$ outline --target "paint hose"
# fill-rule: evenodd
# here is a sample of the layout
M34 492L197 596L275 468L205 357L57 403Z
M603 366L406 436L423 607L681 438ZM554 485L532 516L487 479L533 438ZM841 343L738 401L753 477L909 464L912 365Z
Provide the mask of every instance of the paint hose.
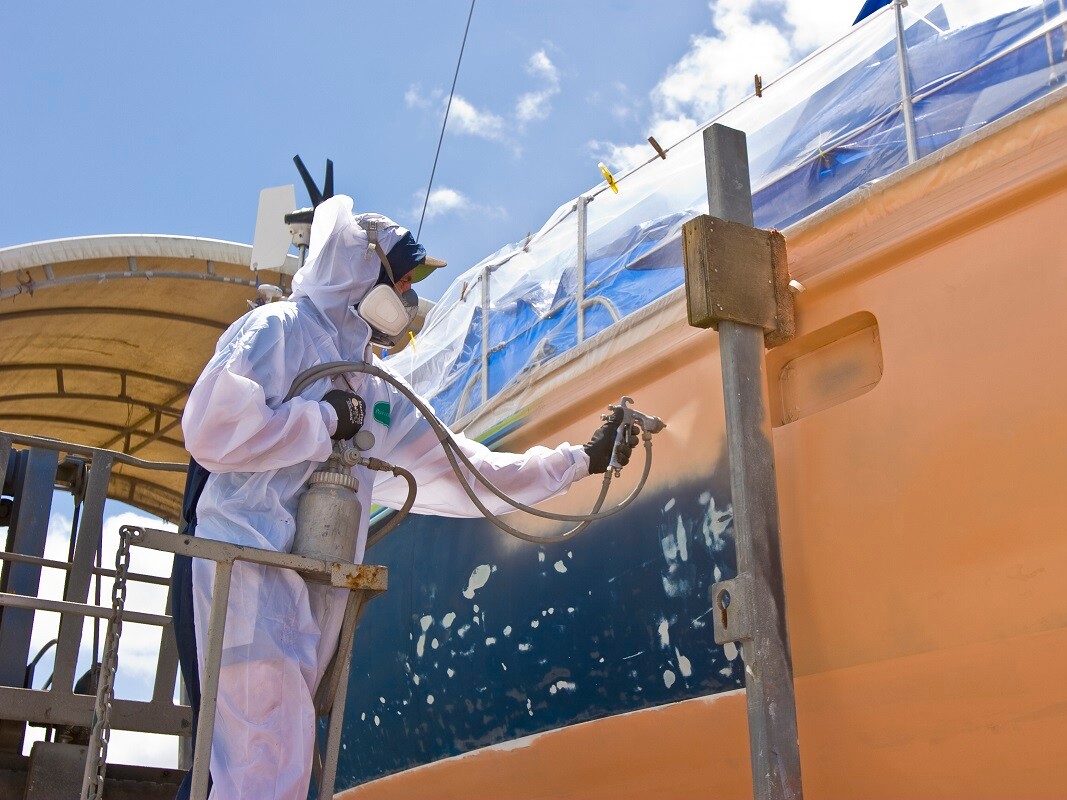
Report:
M642 491L650 472L652 459L650 431L643 431L645 462L641 477L636 487L624 500L606 511L601 511L609 489L612 473L610 469L605 473L600 492L592 510L586 514L561 514L542 510L522 503L507 495L483 475L454 441L447 427L424 401L402 380L383 369L369 363L336 361L309 368L297 376L283 401L288 401L313 382L334 375L353 372L374 376L390 384L406 397L425 418L442 446L446 457L461 486L471 501L488 520L508 534L525 541L540 544L558 543L574 538L594 521L612 516L627 508ZM544 519L567 522L579 522L576 526L558 534L536 535L521 531L507 524L485 506L463 473L460 463L468 469L473 477L499 499L516 509ZM409 484L409 501L404 505L409 509L415 488L414 479L405 477ZM392 520L386 532L390 531L400 520ZM374 537L375 542L383 537L384 533L380 531Z

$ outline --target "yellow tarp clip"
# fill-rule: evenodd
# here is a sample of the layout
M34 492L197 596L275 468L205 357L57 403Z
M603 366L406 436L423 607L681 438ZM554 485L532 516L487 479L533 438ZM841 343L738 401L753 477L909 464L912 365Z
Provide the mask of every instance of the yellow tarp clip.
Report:
M609 186L615 194L619 194L619 190L616 182L612 174L603 162L599 162L598 165L605 179Z

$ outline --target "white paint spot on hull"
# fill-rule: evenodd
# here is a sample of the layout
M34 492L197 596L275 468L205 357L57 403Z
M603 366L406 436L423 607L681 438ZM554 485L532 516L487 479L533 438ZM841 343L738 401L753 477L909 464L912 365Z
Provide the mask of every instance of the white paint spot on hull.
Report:
M676 538L678 549L678 556L682 562L688 561L687 537L682 518L679 515L676 533Z
M692 668L690 660L681 654L679 650L675 647L675 653L680 672L682 676L687 678L692 675Z
M463 596L468 599L473 599L476 591L485 586L491 574L491 567L487 564L482 564L475 568L469 579L467 587L463 592Z
M562 560L558 560L554 565L555 570L561 574L567 572L567 568L565 564Z
M665 648L669 646L670 642L669 633L669 623L666 619L662 619L658 626L658 634L661 647Z
M456 618L456 614L453 612L448 612L442 620L442 625L446 628L450 628Z
M666 688L671 688L674 684L676 680L675 673L671 670L664 670L663 678Z

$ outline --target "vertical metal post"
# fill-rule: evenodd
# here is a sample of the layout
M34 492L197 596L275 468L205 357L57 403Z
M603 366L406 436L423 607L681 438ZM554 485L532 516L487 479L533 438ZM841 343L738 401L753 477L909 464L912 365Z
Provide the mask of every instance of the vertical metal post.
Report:
M910 72L902 13L903 7L907 5L907 0L893 0L893 5L895 17L898 66L898 72L901 89L901 108L903 116L907 145L909 164L918 160L919 156L911 87Z
M587 238L587 210L588 198L584 194L577 199L577 224L578 230L576 259L577 263L577 281L576 296L577 318L577 340L579 344L584 341L584 317L585 305Z
M489 363L488 359L489 341L490 288L491 267L486 266L482 272L481 333L482 350L481 355L481 375L482 403L487 402L489 395Z
M0 435L0 491L2 491L7 475L8 463L12 447L12 437L9 435Z
M758 800L800 799L802 795L800 762L791 658L786 623L774 458L766 396L764 330L756 326L722 320L718 326L731 480L734 529L739 578L750 590L744 600L749 607L735 610L750 617L751 638L743 641L754 797ZM715 124L703 132L710 214L729 221L750 225L754 224L745 133Z
M225 626L233 562L216 562L207 640L207 647L202 678L202 695L199 716L197 722L197 738L194 756L190 797L194 800L207 800L209 770L222 658Z
M365 595L363 591L356 590L351 593L339 639L335 665L336 673L330 678L336 682L330 693L330 713L325 755L318 785L319 791L318 796L319 800L330 800L333 796L340 746L355 630L363 615Z
M78 527L74 559L68 579L64 599L69 602L84 603L88 600L91 577L96 555L100 551L103 531L103 516L113 463L112 456L100 453L94 456L88 474L88 481L81 521ZM82 618L72 615L61 615L53 672L53 692L58 696L73 694L77 663L84 623Z
M33 448L22 456L22 466L14 476L17 483L8 536L12 552L35 557L44 557L48 525L53 497L53 491L59 456L56 451ZM0 667L0 686L23 687L32 636L34 612L28 609L6 608L0 618L0 651L4 657ZM4 562L2 572L5 582L4 591L21 595L38 596L42 567L33 564Z
M192 766L191 735L185 735L178 736L178 769L185 771L191 770ZM191 702L184 679L179 682L179 702L183 705L190 706Z

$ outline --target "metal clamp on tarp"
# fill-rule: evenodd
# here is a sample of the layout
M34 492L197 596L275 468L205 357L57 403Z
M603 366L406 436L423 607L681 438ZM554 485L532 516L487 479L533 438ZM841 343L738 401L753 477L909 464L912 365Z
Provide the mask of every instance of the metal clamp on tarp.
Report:
M707 215L701 215L685 223L682 230L688 316L689 322L694 327L718 329L720 321L731 321L763 328L766 347L775 347L795 337L795 309L788 270L785 238L779 231L761 229Z
M741 574L732 579L718 582L713 584L710 591L714 622L714 638L716 643L721 645L733 642L752 640L754 632L754 596L751 575Z

